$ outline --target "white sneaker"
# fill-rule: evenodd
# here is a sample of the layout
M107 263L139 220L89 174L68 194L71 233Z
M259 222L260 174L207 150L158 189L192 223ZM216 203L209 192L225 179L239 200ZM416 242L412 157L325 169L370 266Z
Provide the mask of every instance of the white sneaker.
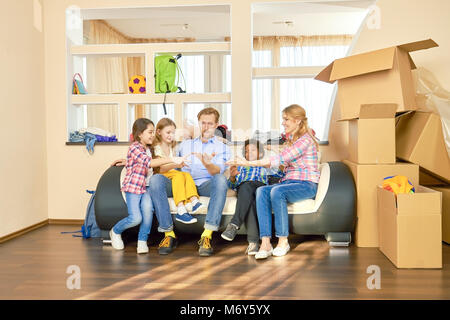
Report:
M255 255L255 259L265 259L272 255L273 253L273 249L272 247L269 251L263 250L260 249Z
M113 230L114 229L111 229L109 235L110 235L111 243L112 247L117 250L123 250L124 248L124 244L123 242L120 234L115 234Z
M276 247L273 251L273 255L278 257L286 255L290 249L289 243L286 247Z
M149 252L149 249L147 245L147 241L144 241L138 240L137 247L137 252L138 254L147 253Z

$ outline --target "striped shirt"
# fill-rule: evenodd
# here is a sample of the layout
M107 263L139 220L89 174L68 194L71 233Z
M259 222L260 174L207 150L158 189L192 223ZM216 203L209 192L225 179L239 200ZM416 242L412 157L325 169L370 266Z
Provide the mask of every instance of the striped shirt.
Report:
M149 168L151 159L151 155L148 154L146 148L136 141L130 145L127 153L126 170L126 174L122 185L121 192L127 192L137 194L142 194L146 192L146 178L149 172Z
M229 178L228 182L228 186L230 189L237 190L237 187L242 183L248 181L259 181L267 185L269 175L272 175L280 177L283 175L281 171L276 172L276 170L271 169L267 169L263 167L258 167L238 166L237 169L240 173L235 176L235 182L232 182Z
M317 183L319 182L320 174L318 159L318 151L312 137L307 132L304 135L295 141L292 145L285 148L281 153L270 158L271 167L277 167L280 165L284 165L284 175L281 181L292 180L305 180Z

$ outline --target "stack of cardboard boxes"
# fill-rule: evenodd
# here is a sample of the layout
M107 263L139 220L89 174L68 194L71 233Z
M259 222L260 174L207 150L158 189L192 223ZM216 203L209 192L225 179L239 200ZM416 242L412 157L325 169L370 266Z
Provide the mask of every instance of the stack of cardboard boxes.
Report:
M338 97L341 114L340 121L347 121L349 128L349 158L344 161L352 172L355 182L357 194L357 221L354 235L356 245L360 247L378 247L398 267L425 267L442 268L441 239L441 196L439 192L419 186L419 167L427 162L427 168L431 168L426 160L417 161L418 153L411 140L410 133L416 133L418 129L410 123L410 117L416 117L415 90L411 71L415 66L408 52L425 49L438 46L433 40L429 39L351 56L336 60L319 73L315 79L331 83L338 81ZM396 175L405 175L416 188L416 195L403 195L397 199L394 195L382 189L377 191L377 186L381 185L384 178ZM417 142L426 143L431 136L428 121L434 121L435 116L427 114L425 119L416 120L424 127L425 134L413 134ZM404 160L409 162L397 162L397 157ZM428 158L433 158L435 154L428 154ZM444 146L439 155L446 151ZM442 146L435 145L436 150ZM450 171L444 171L445 176Z

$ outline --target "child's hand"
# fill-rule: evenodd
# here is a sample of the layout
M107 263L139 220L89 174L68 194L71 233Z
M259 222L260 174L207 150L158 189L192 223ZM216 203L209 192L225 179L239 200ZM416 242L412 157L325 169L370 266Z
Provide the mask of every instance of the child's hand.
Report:
M231 166L230 169L230 177L234 177L238 175L240 172L238 171L236 166Z
M177 165L181 165L185 162L187 161L185 157L172 157L172 162L176 164Z
M226 165L233 167L234 166L249 166L248 161L246 159L240 158L237 158L230 160L226 162Z

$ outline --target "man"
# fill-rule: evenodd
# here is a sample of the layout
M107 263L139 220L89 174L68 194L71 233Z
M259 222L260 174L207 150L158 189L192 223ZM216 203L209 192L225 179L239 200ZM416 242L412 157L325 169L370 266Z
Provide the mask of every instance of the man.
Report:
M216 109L212 108L205 108L198 113L197 117L201 133L199 137L183 141L177 149L176 156L187 157L189 165L182 168L182 170L190 173L194 180L199 195L210 197L210 200L205 220L204 229L199 242L199 256L210 256L213 252L211 241L213 232L219 229L223 209L226 201L227 185L227 180L223 174L226 168L225 164L230 158L230 151L227 145L226 145L214 135L215 131L218 126L220 115ZM177 240L173 231L173 225L172 223L169 205L167 199L172 196L171 183L169 179L162 175L156 174L151 177L150 182L150 194L157 216L166 222L167 228L161 228L161 220L158 231L165 232L165 237L160 245L159 254L167 254L171 252L176 245Z

